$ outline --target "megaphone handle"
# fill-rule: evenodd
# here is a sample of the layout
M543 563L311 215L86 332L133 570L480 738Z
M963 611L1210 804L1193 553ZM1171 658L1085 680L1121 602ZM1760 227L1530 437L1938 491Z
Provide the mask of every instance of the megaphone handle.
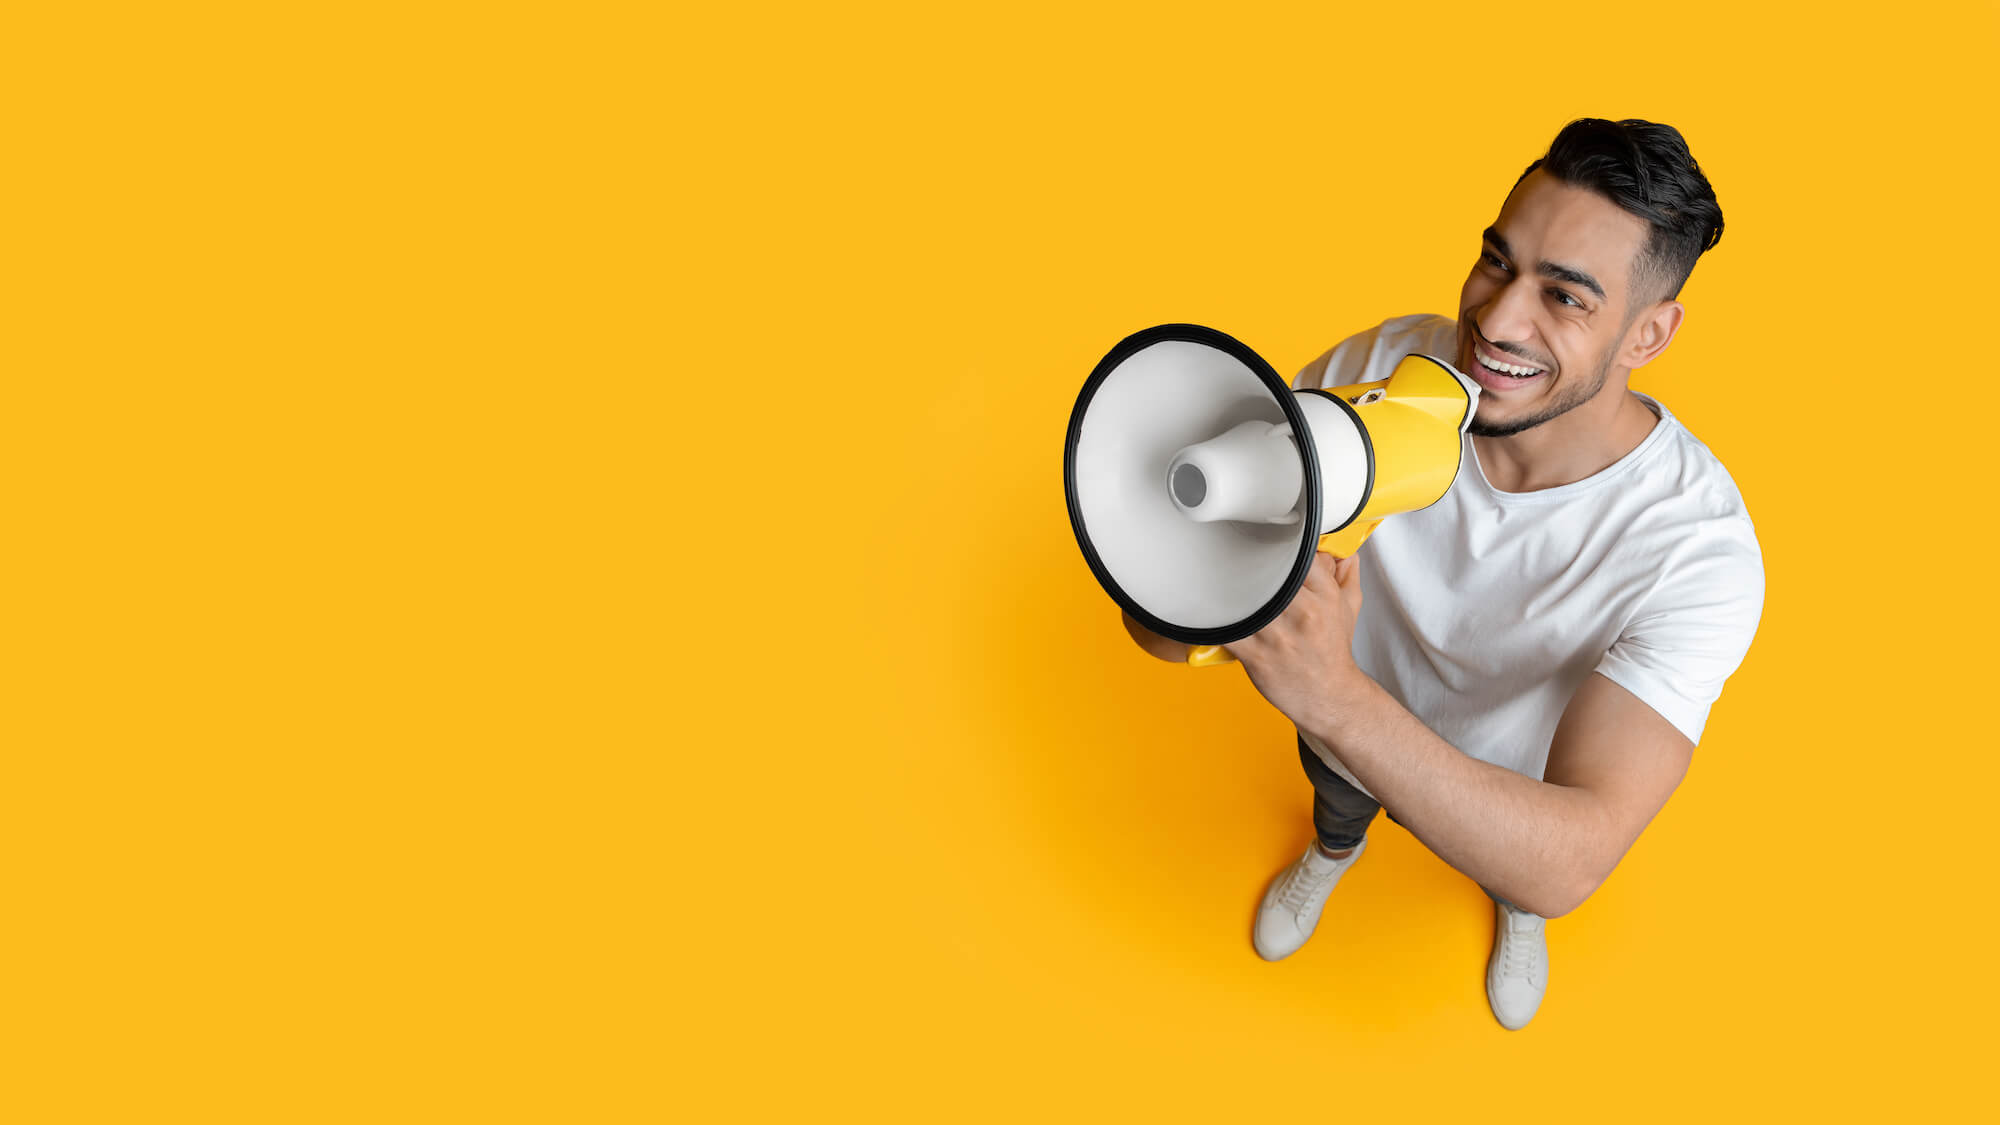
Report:
M1359 550L1369 536L1381 524L1381 516L1372 519L1358 520L1342 529L1320 537L1317 549L1343 558L1352 556Z
M1380 525L1381 517L1356 522L1343 529L1320 537L1317 549L1342 557L1349 557L1359 550L1368 537ZM1191 646L1186 663L1191 667L1208 667L1237 662L1235 657L1220 645Z

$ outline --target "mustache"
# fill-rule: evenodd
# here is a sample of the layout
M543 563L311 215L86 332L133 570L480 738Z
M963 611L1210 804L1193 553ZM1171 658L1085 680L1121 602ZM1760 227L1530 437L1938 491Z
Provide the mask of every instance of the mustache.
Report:
M1486 339L1468 317L1463 326L1473 339L1495 352L1516 357L1523 361L1523 366L1533 366L1548 370L1553 368L1553 364L1530 355L1512 345L1497 343Z

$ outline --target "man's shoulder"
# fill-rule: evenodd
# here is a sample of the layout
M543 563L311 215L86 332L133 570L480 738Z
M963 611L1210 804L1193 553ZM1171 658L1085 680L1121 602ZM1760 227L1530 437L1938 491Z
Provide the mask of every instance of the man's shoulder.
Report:
M1385 320L1376 328L1385 338L1404 339L1419 337L1428 342L1441 335L1447 336L1455 343L1457 324L1453 318L1436 313L1415 313Z
M1299 389L1339 386L1387 378L1401 358L1411 354L1430 354L1451 361L1456 352L1457 322L1449 317L1427 312L1390 318L1366 330L1348 336L1307 365L1292 382Z
M1635 467L1640 470L1599 491L1601 503L1618 513L1623 538L1631 549L1653 558L1661 576L1688 566L1712 576L1724 571L1743 581L1754 574L1761 583L1762 553L1753 518L1736 481L1716 454L1662 404L1661 433L1652 454Z
M1644 396L1660 408L1662 426L1666 428L1659 454L1650 474L1668 496L1682 500L1682 507L1712 518L1730 518L1750 522L1748 507L1734 478L1716 453L1657 399Z

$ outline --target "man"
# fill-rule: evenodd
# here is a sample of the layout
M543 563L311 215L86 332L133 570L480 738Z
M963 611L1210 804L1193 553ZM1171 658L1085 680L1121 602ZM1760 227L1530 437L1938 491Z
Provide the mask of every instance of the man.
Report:
M1268 887L1252 937L1259 955L1276 961L1305 944L1337 879L1364 853L1367 827L1380 807L1495 899L1496 936L1486 975L1490 1005L1505 1028L1522 1028L1538 1009L1549 978L1543 922L1572 910L1602 883L1683 778L1713 702L1746 653L1761 613L1764 583L1760 549L1740 494L1722 464L1657 400L1628 390L1629 374L1664 353L1686 316L1678 295L1698 256L1719 239L1723 220L1713 192L1676 129L1644 121L1573 121L1518 181L1482 240L1455 318L1402 316L1343 342L1307 366L1292 384L1301 389L1383 379L1409 353L1446 356L1483 387L1456 482L1436 505L1386 520L1352 559L1319 554L1302 591L1273 624L1230 646L1260 693L1298 726L1300 759L1314 787L1315 842ZM1155 656L1184 659L1186 648L1146 631L1127 615L1127 628Z

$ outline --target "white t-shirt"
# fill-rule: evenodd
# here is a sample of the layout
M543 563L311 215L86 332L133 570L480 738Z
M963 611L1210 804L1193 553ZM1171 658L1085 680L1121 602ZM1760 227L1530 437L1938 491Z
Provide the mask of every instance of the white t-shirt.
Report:
M1760 548L1739 490L1718 459L1657 400L1639 395L1660 418L1638 447L1587 479L1540 491L1504 493L1488 483L1468 434L1459 475L1443 499L1426 509L1387 517L1360 549L1364 603L1355 628L1354 653L1359 666L1448 743L1475 758L1541 779L1555 728L1574 691L1595 670L1627 689L1698 743L1711 706L1747 652L1761 615L1765 583ZM1403 357L1418 352L1456 363L1457 322L1445 316L1401 316L1340 343L1316 386L1326 387L1387 378ZM1325 745L1307 734L1304 740L1331 768L1367 792Z

